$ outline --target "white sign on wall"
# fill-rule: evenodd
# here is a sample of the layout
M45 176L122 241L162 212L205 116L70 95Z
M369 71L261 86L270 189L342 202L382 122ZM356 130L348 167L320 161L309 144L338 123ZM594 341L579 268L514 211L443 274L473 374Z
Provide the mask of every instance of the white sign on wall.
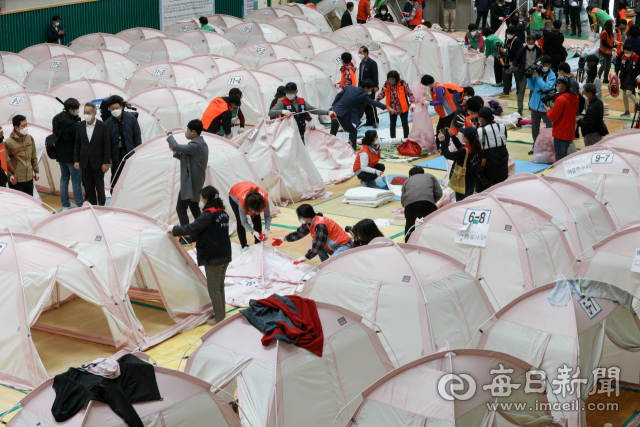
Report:
M215 0L159 0L160 6L160 16L161 30L178 21L194 18L198 18L201 16L209 16L215 13Z
M256 4L255 0L241 0L243 3L243 18L247 15L255 10L256 10Z

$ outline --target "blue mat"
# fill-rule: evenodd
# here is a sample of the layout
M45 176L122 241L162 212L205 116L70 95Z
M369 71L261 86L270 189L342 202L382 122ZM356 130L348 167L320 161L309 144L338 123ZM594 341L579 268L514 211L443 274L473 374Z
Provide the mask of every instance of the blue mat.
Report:
M438 170L446 171L447 169L446 159L442 156L436 158L415 164L417 166L419 166L431 169Z
M384 178L379 178L374 182L383 190L389 190L389 189L386 183L383 179ZM403 175L389 174L391 175L387 175L388 180L390 181L395 177L408 177ZM394 201L399 201L402 199L398 196L396 196L395 198L394 196Z
M548 168L549 165L530 162L531 161L514 160L516 166L515 173L532 173L534 174L542 171ZM419 163L415 165L431 169L446 171L446 159L441 156L436 158Z

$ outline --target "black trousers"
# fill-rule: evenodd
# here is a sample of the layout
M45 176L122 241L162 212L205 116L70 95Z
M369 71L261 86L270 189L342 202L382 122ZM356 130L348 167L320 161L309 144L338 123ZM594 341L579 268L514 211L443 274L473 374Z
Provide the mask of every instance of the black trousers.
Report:
M367 105L365 108L365 115L366 119L365 126L373 126L379 122L376 111L376 107L370 106L372 105ZM375 91L371 91L373 92L369 95L368 95L371 99L375 99Z
M440 130L445 128L450 127L450 126L455 114L455 112L450 115L446 117L442 118L443 117L439 118L436 128L436 134L437 134L441 131ZM440 148L440 142L437 137L437 135L436 136L435 140L438 151Z
M576 34L576 30L578 35L581 35L582 31L580 19L580 7L570 7L570 12L569 12L571 23L571 32Z
M479 11L477 13L476 24L480 30L484 29L483 28L488 26L487 23L488 11ZM482 28L480 25L481 19L482 21Z
M357 19L357 24L367 24L365 23L368 21L364 20Z
M408 111L404 113L399 114L403 128L404 138L408 138L409 134L408 115ZM398 115L394 115L390 114L389 116L390 120L390 138L396 138L396 123Z
M404 212L406 221L405 230L405 243L407 243L413 231L415 231L411 228L415 225L416 219L425 217L437 210L437 206L429 201L419 201L410 204L406 206Z
M246 235L246 230L242 224L239 211L239 207L237 203L230 197L229 198L230 205L234 214L236 218L237 224L237 232L242 248L248 247ZM260 215L250 215L252 221L253 229L259 233L262 233L262 224ZM254 238L254 243L256 244L260 243L260 240Z
M330 134L336 136L339 128L342 127L344 131L349 133L349 139L350 143L354 150L356 150L357 142L357 129L348 119L339 117L336 119L331 119L331 125Z
M22 182L17 182L14 186L9 180L9 188L18 191L20 191L29 195L33 197L34 191L34 181L33 179L28 181Z
M358 177L361 181L365 182L369 182L374 181L378 178L378 175L373 173L365 172L359 172ZM385 165L380 163L374 165L373 168L380 171L384 172L385 170Z
M189 220L187 210L188 209L190 210L195 220L200 216L201 212L199 205L199 203L195 202L190 199L182 200L180 191L178 195L178 200L176 206L176 210L179 220L180 224L184 226L189 224Z
M475 189L476 193L480 193L485 190L489 188L493 185L495 185L505 181L508 177L508 170L502 170L499 172L489 170L485 174L487 181L486 185L484 185L477 179ZM493 166L489 166L490 169ZM504 169L502 166L500 169Z
M503 66L498 57L494 57L494 71L496 82L497 86L498 85L502 84L503 80Z
M106 199L104 187L104 177L105 173L100 169L93 169L89 163L88 167L82 169L82 174L85 185L85 189L86 197L90 204L95 206L96 205L104 206L106 202Z
M503 91L504 93L508 93L511 91L513 78L513 72L507 72L508 69L509 71L509 66L507 63L503 69L503 75L502 79L503 83ZM516 80L516 87L518 86L518 82Z

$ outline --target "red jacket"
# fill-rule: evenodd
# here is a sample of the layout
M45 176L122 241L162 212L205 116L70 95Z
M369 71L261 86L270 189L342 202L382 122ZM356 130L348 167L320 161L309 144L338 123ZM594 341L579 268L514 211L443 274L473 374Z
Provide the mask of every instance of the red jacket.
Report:
M579 100L578 95L568 92L564 92L556 97L553 109L548 111L547 115L553 124L552 134L553 138L569 141L575 140L576 116Z

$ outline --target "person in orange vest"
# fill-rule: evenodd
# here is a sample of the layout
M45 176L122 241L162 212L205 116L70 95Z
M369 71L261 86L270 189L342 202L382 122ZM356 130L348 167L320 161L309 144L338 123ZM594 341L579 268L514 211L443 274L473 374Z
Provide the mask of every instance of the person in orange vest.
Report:
M471 119L477 115L477 111L484 106L484 102L482 98L478 96L476 96L473 87L464 87L464 94L463 98L460 102L452 120L450 128L457 136L458 131L463 128L472 126Z
M421 4L416 0L411 0L412 10L410 14L404 18L406 22L409 26L409 28L413 30L417 25L421 25L422 21L423 13Z
M341 77L341 81L335 85L339 90L343 90L350 86L357 86L357 75L356 68L352 62L353 56L348 52L343 52L341 55L341 59L342 65L340 69Z
M614 46L613 21L609 20L604 23L600 37L600 45L599 49L601 64L600 68L598 72L598 77L602 79L603 73L605 78L601 81L605 84L609 84L609 75L611 67Z
M285 97L278 101L274 107L268 113L270 118L287 117L293 116L297 124L301 139L304 145L305 139L306 122L312 122L310 114L319 115L330 115L329 109L321 109L310 104L302 98L297 96L298 92L296 83L292 82L288 82L284 88ZM310 126L311 130L315 130L314 124Z
M415 98L407 83L401 79L397 71L393 70L387 74L387 79L376 99L378 101L385 97L386 101L386 105L392 107L398 114L389 114L390 124L390 138L396 138L396 121L399 113L403 129L404 138L408 138L409 134L408 114L411 104L415 103Z
M256 244L267 240L270 230L271 218L268 193L251 181L246 181L235 184L231 189L229 195L229 202L237 222L237 232L242 248L247 248L246 230L253 234ZM265 227L265 231L262 235L262 229L261 214L264 213ZM253 226L252 228L247 219L248 214L251 218Z
M615 30L614 39L614 43L616 47L618 59L622 53L622 48L627 37L627 23L626 19L620 19L617 23L617 27Z
M357 23L360 24L365 24L369 18L370 16L370 8L371 10L370 2L367 0L360 0L359 5L358 3Z
M435 82L435 79L429 75L423 75L421 79L421 84L429 88L431 99L431 101L423 101L424 104L429 104L434 107L435 110L439 117L436 132L442 129L450 127L451 122L453 119L457 106L457 102L454 102L454 93L446 88L445 85ZM459 100L462 93L462 88L460 92L454 91ZM440 149L439 142L436 138L436 144L439 151Z
M307 204L302 204L295 210L298 218L302 225L295 231L282 238L274 238L272 246L279 246L286 242L293 242L301 239L310 234L312 238L312 246L305 255L294 261L294 265L313 259L317 254L322 262L326 260L331 256L335 256L354 247L352 240L346 232L334 221L328 218L324 217L322 213L316 213L311 205Z
M203 115L201 120L203 124L205 131L210 133L217 134L222 130L225 132L225 138L230 139L232 138L231 127L232 129L232 111L237 106L241 106L241 102L239 97L235 95L225 97L217 97L212 100Z
M353 169L354 173L361 181L361 186L365 187L378 188L375 180L384 174L385 168L384 164L379 163L381 156L381 148L393 145L399 145L407 140L406 139L396 138L380 139L375 130L365 131L365 135L361 142L362 146L358 152L354 162Z

